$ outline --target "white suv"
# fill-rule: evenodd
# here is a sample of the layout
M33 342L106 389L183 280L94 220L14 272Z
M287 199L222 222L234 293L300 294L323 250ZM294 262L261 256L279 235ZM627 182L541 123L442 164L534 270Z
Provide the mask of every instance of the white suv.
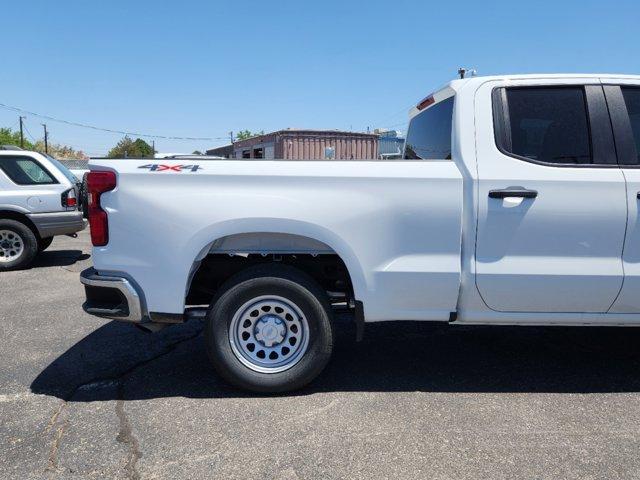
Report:
M86 224L80 205L82 201L82 184L65 166L51 156L12 147L0 147L0 271L5 270L23 268L29 265L36 255L48 247L56 235L72 235L84 228Z

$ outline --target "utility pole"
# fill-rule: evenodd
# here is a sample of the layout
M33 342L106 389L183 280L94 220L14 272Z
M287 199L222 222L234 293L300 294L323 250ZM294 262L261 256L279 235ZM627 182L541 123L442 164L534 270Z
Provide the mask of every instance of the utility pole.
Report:
M48 135L47 126L46 124L42 124L42 125L44 128L44 139L45 153L49 154L48 153Z
M155 145L155 140L152 140L152 157L155 158L155 152L156 154Z
M230 141L232 145L234 142L233 131L231 131L229 133L230 137Z
M23 148L24 148L24 144L23 125L23 119L26 117L20 116L19 115L20 133L20 147Z

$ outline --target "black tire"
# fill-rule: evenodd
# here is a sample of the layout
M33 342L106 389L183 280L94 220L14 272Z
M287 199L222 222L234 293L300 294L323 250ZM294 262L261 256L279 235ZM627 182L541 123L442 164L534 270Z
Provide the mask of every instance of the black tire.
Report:
M48 238L43 238L38 241L38 248L39 252L41 252L47 249L52 243L54 237L46 237Z
M209 357L218 373L228 382L238 387L256 392L271 393L290 391L301 388L317 377L327 364L331 356L334 338L330 306L326 294L314 280L305 274L293 268L283 265L264 265L250 268L234 276L222 286L207 316L205 330L205 341ZM269 295L281 297L294 304L304 314L308 327L308 345L295 364L283 371L276 373L263 373L254 370L242 363L232 348L229 331L235 313L252 299Z
M0 231L10 232L19 238L23 245L22 252L15 258L9 261L0 261L0 271L19 269L27 267L32 261L38 252L38 241L32 230L26 225L16 220L4 219L0 219ZM3 249L0 249L0 256L5 256ZM5 241L10 241L8 237Z

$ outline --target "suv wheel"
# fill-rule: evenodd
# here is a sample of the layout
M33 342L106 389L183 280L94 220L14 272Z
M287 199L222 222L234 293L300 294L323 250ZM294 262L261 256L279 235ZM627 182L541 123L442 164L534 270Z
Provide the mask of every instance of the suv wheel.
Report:
M315 281L303 273L289 267L280 265L265 265L251 268L235 276L223 286L217 300L208 313L205 331L205 340L210 359L219 374L229 382L244 389L260 392L280 392L299 389L314 379L326 365L332 353L333 335L330 308L326 294Z
M0 271L23 268L30 264L38 251L38 242L34 234L29 227L19 221L4 219L0 219Z

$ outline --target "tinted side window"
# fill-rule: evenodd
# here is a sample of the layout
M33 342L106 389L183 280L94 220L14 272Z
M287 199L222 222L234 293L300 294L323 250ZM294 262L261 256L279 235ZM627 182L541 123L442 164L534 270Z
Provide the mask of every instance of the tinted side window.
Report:
M503 137L499 143L503 150L511 154L540 162L560 164L593 164L585 91L582 87L535 87L533 88L507 88L503 99L506 103L502 110L505 117Z
M426 110L420 113L412 119L408 131L406 142L404 159L451 159L452 117L454 102L454 96L447 99L435 104Z
M623 97L626 105L633 134L635 146L636 146L637 163L640 163L640 88L635 88L623 87L622 90Z
M37 162L29 157L20 156L14 157L0 156L0 168L15 184L22 185L53 184L58 182Z

